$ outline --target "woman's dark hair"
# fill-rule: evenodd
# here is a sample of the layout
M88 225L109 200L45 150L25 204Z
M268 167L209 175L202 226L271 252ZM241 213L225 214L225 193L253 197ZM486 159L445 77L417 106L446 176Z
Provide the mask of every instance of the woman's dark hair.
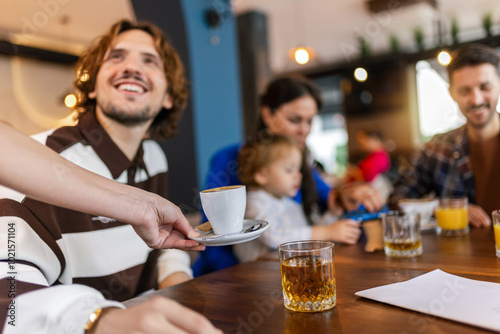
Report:
M312 221L311 219L312 215L318 208L318 195L316 185L311 170L312 167L308 161L309 153L306 149L302 156L302 164L301 168L302 178L301 186L302 198L302 204L304 212L305 213L309 223L312 225Z
M311 81L306 78L299 76L289 76L275 79L269 83L266 89L260 99L260 109L267 106L273 114L284 104L305 96L309 96L313 98L316 104L318 110L322 108L323 102L320 89ZM303 160L301 168L302 178L301 188L302 196L302 206L308 220L311 223L310 217L317 207L318 200L318 196L315 182L313 178L310 165L308 161L309 154L307 147L303 153ZM255 133L257 135L267 131L267 126L264 122L262 117L261 110L258 111Z
M273 115L278 108L287 103L304 96L311 96L316 103L318 111L322 108L323 102L320 89L311 81L301 76L292 76L288 77L284 77L276 79L270 82L260 98L260 108L264 107L268 107ZM256 129L257 133L262 130L267 128L267 127L262 118L260 109L257 116Z

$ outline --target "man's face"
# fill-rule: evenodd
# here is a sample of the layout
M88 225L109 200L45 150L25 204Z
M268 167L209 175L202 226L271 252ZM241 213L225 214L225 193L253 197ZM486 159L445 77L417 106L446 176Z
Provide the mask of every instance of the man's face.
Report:
M171 97L167 93L167 83L163 68L163 62L154 45L153 39L148 33L137 29L123 32L117 36L104 57L103 62L97 74L94 91L89 94L90 98L96 99L96 112L127 126L131 126L152 121L163 107L168 109L172 107Z
M492 64L487 63L475 66L467 66L459 69L453 72L450 79L450 95L458 105L461 112L467 119L467 123L475 128L481 129L488 125L496 113L496 107L499 99L500 89L500 79L495 68Z

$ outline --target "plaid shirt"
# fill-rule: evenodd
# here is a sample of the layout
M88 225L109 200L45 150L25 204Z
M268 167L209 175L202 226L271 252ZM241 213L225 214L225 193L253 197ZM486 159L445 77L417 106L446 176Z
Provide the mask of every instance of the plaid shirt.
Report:
M399 200L405 198L420 198L431 193L438 197L443 196L467 196L470 203L476 203L475 192L474 177L466 126L465 125L459 128L443 134L439 134L435 136L425 145L423 149L412 156L411 165L407 170L401 171L399 176L394 185L394 190L389 199L389 206L396 207Z

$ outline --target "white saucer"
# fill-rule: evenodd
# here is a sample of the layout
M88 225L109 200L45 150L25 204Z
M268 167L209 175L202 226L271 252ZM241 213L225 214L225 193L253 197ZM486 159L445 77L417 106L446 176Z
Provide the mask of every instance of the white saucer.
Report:
M210 237L217 236L213 232L196 238L190 238L193 240L197 241L201 244L208 246L219 246L232 245L245 242L250 241L258 237L269 227L269 223L265 221L261 220L244 220L243 225L242 231L256 224L263 224L264 226L257 230L252 232L244 233L243 232L236 234L220 239L209 240Z

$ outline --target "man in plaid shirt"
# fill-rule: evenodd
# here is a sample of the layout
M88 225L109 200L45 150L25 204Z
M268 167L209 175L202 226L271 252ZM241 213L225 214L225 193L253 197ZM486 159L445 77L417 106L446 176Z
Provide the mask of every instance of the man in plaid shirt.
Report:
M401 172L389 200L390 206L395 206L401 198L420 198L433 192L436 196L466 196L469 201L469 221L472 227L488 227L491 223L489 215L494 209L500 209L500 173L495 168L500 162L500 117L496 110L500 92L500 57L494 49L481 44L468 44L456 50L447 69L449 81L449 92L467 121L465 125L446 133L434 136L421 151L417 152L411 159L411 166L406 170Z

